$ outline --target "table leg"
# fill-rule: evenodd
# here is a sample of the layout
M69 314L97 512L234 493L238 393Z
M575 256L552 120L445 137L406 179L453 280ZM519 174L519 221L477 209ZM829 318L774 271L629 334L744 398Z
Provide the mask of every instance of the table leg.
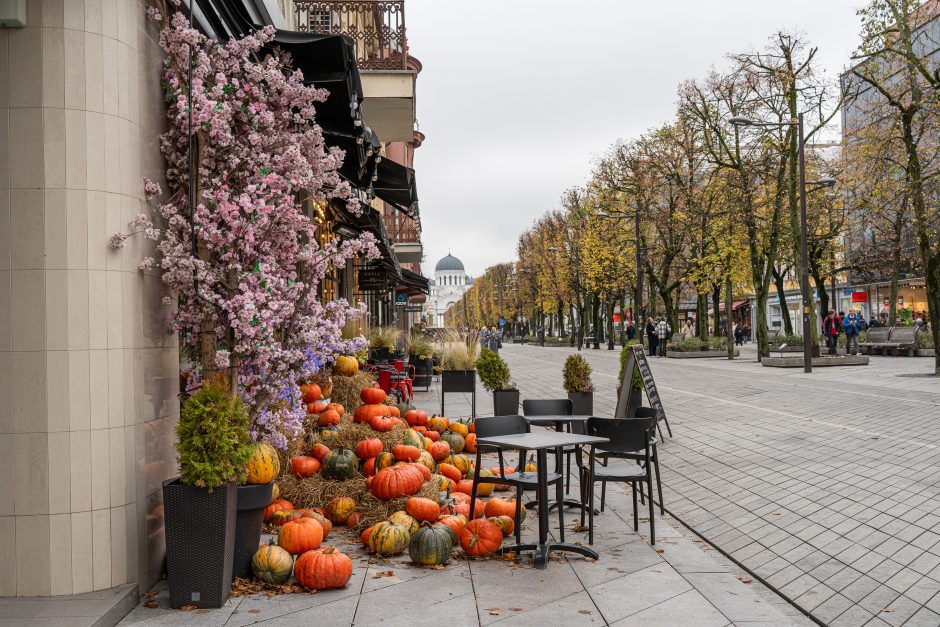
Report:
M539 546L546 544L548 533L548 516L547 481L547 450L543 448L537 451L537 460L539 492L538 517L539 517Z

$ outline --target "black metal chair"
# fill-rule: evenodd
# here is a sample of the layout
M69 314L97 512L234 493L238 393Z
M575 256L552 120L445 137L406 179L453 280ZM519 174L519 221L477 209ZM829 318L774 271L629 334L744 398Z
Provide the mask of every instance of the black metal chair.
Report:
M581 513L581 523L584 524L586 509L588 516L589 544L593 544L594 484L611 482L630 483L632 488L634 520L634 529L638 532L638 513L637 496L638 484L647 483L649 493L649 517L651 544L655 544L654 502L652 496L652 467L650 448L651 442L655 436L656 417L644 417L642 418L617 419L589 418L586 427L587 434L607 438L609 442L591 446L587 466L580 455L576 457L580 472L582 501L586 504ZM605 466L600 463L605 455L615 454L620 455L633 454L643 450L642 465L625 464L612 467Z
M514 486L516 491L516 506L514 532L516 544L521 544L522 501L523 490L538 490L538 474L531 472L525 472L525 450L520 449L520 459L515 472L506 473L503 454L505 447L485 445L478 443L476 447L476 465L471 492L470 513L470 520L473 519L479 483L501 484ZM488 437L529 433L529 424L521 415L507 416L479 417L474 422L477 439ZM481 476L482 456L483 452L494 452L498 454L500 474L495 476ZM562 498L561 475L557 473L549 473L546 478L546 484L557 484L557 497L560 502ZM559 527L560 541L564 542L564 531L563 508L559 507ZM547 495L539 495L539 498L547 498Z
M663 500L662 488L658 455L655 434L650 443L650 458L654 468L661 515L665 515ZM625 453L607 453L602 456L603 460L602 465L607 466L607 458L612 458L633 460L640 464L645 459L643 450L638 450ZM648 407L638 407L633 418L657 418L657 409ZM600 512L603 512L605 508L606 490L606 484L602 484ZM640 493L641 503L645 504L645 499L644 494Z
M523 401L523 415L528 416L556 415L563 416L569 416L573 414L573 402L569 399L530 399ZM565 494L570 493L571 468L571 458L577 451L577 447L570 445L562 448L562 453L565 458ZM569 432L580 434L584 434L584 423L569 423Z

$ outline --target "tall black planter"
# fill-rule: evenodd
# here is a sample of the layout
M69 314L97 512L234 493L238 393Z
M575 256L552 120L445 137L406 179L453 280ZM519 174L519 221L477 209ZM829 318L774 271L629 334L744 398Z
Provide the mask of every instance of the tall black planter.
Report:
M497 390L493 392L494 406L494 416L513 416L519 414L519 406L520 394L519 390L514 389L512 390Z
M469 370L443 370L441 378L441 415L445 415L445 394L449 392L452 393L471 393L471 407L472 417L476 417L475 404L476 378L476 369Z
M387 348L371 349L370 352L370 357L373 361L386 363L392 360L394 356L393 351Z
M569 392L568 395L569 400L571 400L573 409L573 415L580 415L593 416L593 392Z
M237 508L236 529L232 575L233 579L237 577L250 579L253 575L251 565L252 557L259 547L261 530L263 523L264 510L271 501L273 490L273 483L239 486L237 492Z
M171 607L177 608L191 604L199 608L220 608L229 598L232 576L236 528L237 500L237 484L216 487L212 492L202 488L181 485L177 478L163 482L167 568Z
M423 387L429 390L432 380L433 368L433 362L431 358L423 359L412 356L408 362L415 368L414 387Z

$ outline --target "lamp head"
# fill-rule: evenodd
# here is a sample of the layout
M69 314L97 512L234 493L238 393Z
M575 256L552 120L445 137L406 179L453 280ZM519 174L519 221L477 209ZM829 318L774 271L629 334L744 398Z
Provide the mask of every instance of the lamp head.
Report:
M741 127L745 127L752 126L756 123L754 121L748 118L739 116L736 116L729 119L729 123L733 126L741 128Z

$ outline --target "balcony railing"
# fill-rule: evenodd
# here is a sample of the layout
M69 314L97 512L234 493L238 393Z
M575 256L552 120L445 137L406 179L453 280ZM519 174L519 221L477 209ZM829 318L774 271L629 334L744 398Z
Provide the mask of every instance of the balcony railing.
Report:
M420 235L420 231L415 221L403 215L399 211L389 209L384 218L387 232L390 240L394 243L419 243L421 240Z
M299 31L327 34L339 34L349 36L355 43L358 65L360 69L371 70L379 69L392 70L407 70L408 56L404 11L404 0L317 1L303 0L294 0L297 27Z

